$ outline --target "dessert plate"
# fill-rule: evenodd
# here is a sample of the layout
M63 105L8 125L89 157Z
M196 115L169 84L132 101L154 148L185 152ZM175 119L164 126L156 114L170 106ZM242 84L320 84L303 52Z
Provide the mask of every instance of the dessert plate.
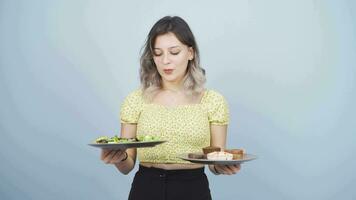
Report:
M251 161L257 158L257 156L252 154L244 154L242 158L243 159L225 160L214 160L199 158L189 158L188 153L183 154L177 156L179 157L179 158L184 160L189 161L193 163L206 164L213 164L228 165L232 165L239 164L245 162ZM203 156L205 154L201 153L194 153L195 155L199 155Z
M140 142L135 142L117 143L91 143L87 145L104 149L110 149L117 150L121 149L122 150L130 148L138 148L153 147L162 143L167 142L165 141L144 141Z

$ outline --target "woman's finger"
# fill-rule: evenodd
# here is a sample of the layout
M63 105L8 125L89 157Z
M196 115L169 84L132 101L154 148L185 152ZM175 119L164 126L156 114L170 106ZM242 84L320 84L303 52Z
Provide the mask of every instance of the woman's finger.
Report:
M114 150L110 152L104 159L104 163L109 164L111 162L112 158L116 153L118 151L114 151Z
M233 165L215 165L215 169L216 169L218 173L222 174L231 175L236 174L241 168L240 164L237 164Z
M241 164L237 164L233 165L237 171L240 171L241 169Z
M239 170L240 169L239 166L234 165L230 165L226 167L230 169L229 170L233 173L231 174L236 174Z
M110 154L112 150L108 149L102 149L101 156L101 160L103 160Z
M227 175L232 175L233 173L233 171L227 166L222 167L224 168L224 174Z
M126 156L126 155L125 151L118 151L113 157L111 161L111 164L115 164L121 162Z
M224 166L229 170L226 171L229 171L228 175L230 175L235 174L235 173L232 167L228 165Z
M228 175L232 174L232 171L225 165L216 165L216 169L218 170L218 173L223 174L227 174Z

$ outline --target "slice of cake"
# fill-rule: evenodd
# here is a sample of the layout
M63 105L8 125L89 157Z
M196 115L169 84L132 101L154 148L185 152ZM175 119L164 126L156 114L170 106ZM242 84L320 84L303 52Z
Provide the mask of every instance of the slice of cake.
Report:
M209 147L205 147L202 149L204 154L207 154L212 152L221 151L221 148L220 147L208 146Z
M243 149L225 149L224 151L228 153L229 153L233 154L233 158L234 160L238 159L242 159L245 152Z
M197 159L206 159L206 155L201 153L189 153L188 156L188 158Z
M207 155L207 159L210 160L232 160L233 158L233 154L223 151L216 151L214 152L208 153Z

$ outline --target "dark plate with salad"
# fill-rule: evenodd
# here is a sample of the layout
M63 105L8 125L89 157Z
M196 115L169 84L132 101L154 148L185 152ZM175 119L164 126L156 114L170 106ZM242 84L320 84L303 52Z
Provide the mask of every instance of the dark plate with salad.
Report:
M159 144L166 142L167 141L160 140L158 137L149 135L141 136L134 138L121 138L115 135L115 136L111 137L105 136L98 137L96 140L89 144L91 146L100 148L105 149L111 149L115 150L122 149L122 150L130 148L136 148L153 147Z

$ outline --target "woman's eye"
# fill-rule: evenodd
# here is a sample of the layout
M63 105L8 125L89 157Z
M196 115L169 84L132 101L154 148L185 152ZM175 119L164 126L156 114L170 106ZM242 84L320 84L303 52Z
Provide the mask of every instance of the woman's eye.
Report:
M154 52L154 56L161 56L163 54L161 53Z
M177 55L181 52L179 51L175 51L177 52L171 52L172 55Z

